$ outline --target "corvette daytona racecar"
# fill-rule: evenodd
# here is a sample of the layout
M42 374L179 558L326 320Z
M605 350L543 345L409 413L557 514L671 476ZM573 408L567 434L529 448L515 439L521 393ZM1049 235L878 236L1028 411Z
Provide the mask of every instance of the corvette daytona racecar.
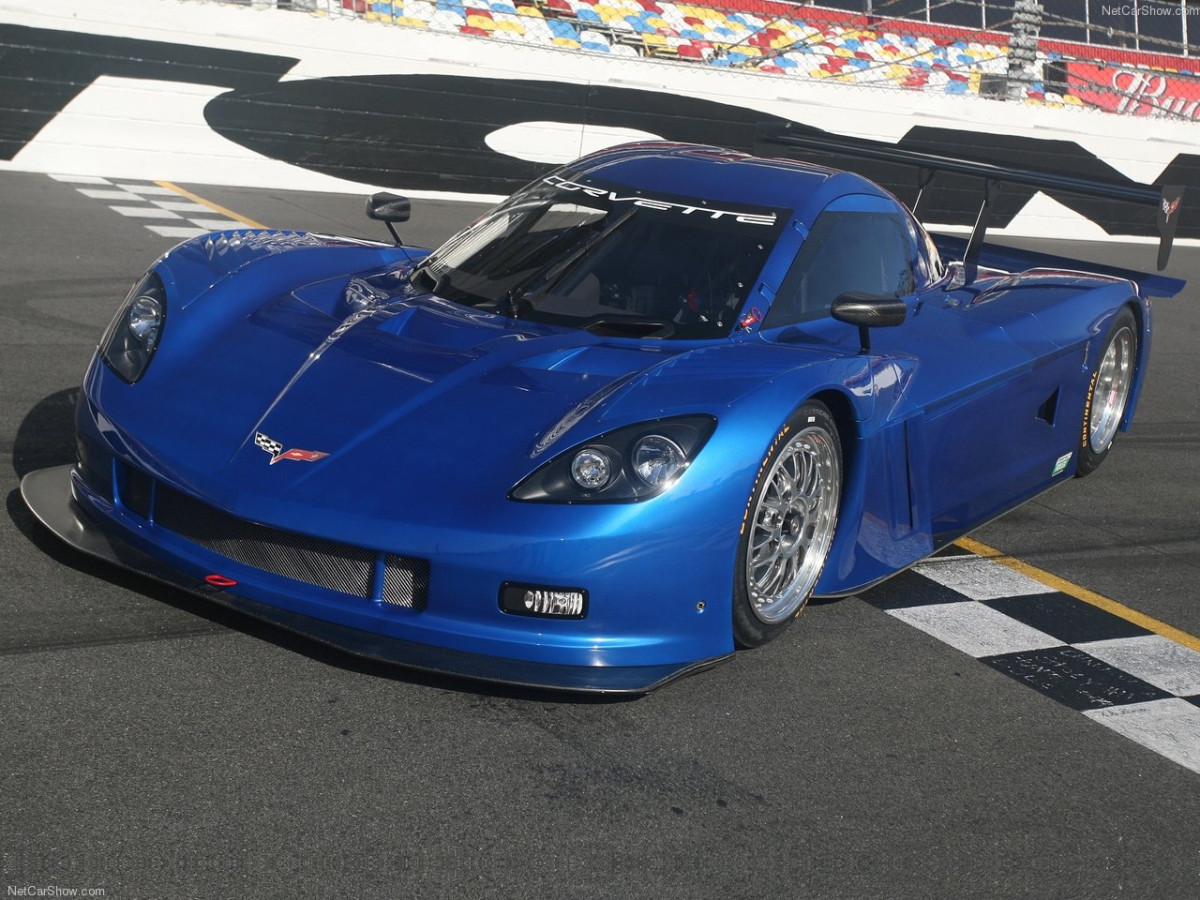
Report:
M434 250L306 233L238 229L189 240L167 253L135 284L103 337L85 379L76 415L78 462L28 474L21 487L27 504L47 527L80 550L358 654L432 671L555 689L639 693L780 635L812 597L860 592L1062 480L1094 471L1133 417L1151 340L1149 295L1174 296L1182 282L994 246L981 239L931 238L904 203L852 172L698 146L651 142L601 151L539 178ZM969 170L987 184L1024 178L1064 191L1118 192L1115 187L980 166ZM1177 215L1178 193L1123 186L1115 199L1161 204L1160 224ZM404 198L380 193L368 211L390 227L408 217ZM954 170L954 161L924 158L913 165Z

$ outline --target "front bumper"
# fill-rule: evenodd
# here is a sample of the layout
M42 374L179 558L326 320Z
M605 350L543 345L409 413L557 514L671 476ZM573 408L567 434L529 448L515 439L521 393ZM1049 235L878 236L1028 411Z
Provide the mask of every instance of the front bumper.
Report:
M22 497L31 511L50 531L77 550L352 654L419 670L526 687L589 693L635 694L649 692L677 678L710 667L727 658L728 654L699 660L650 665L576 665L503 657L430 644L358 628L295 611L298 599L267 579L253 581L253 570L224 567L240 576L229 587L216 587L204 577L212 571L193 554L176 553L134 528L120 529L120 510L103 508L70 465L28 473L21 483ZM98 515L88 515L89 505Z

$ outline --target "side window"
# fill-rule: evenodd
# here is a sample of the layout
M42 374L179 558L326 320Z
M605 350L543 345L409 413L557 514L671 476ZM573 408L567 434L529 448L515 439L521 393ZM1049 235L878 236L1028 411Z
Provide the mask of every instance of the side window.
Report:
M912 262L914 251L904 220L898 212L847 211L827 209L819 215L785 277L765 320L763 328L772 328L826 316L835 298L844 292L855 291L881 296L900 297L915 289Z

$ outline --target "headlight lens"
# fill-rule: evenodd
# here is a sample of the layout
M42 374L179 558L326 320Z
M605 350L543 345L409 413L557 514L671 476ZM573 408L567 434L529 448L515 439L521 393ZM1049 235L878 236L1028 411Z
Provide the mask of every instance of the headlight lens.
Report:
M144 293L134 299L127 316L127 327L137 342L151 351L156 346L163 319L162 303L155 297Z
M682 449L672 439L656 434L652 434L639 439L634 446L632 457L634 473L647 484L654 487L669 486L687 464L687 459Z
M160 341L166 317L166 297L162 281L156 273L148 272L132 289L110 324L101 341L99 351L102 359L120 378L131 384L139 380L144 374Z
M706 415L690 415L641 423L614 430L564 452L534 472L517 485L508 496L514 500L557 503L612 502L634 502L649 499L669 489L692 462L716 427L716 419Z
M570 472L573 481L582 489L586 491L598 491L607 485L611 477L612 467L608 457L603 451L590 447L586 447L575 455L571 463Z

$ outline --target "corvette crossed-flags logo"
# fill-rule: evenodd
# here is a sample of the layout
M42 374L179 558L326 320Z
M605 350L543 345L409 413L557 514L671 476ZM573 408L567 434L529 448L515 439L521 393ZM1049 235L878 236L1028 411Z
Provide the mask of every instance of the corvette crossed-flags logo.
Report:
M328 456L327 452L298 449L284 450L283 444L260 432L255 433L255 445L271 455L270 465L272 465L281 460L305 461L310 462L319 460Z

